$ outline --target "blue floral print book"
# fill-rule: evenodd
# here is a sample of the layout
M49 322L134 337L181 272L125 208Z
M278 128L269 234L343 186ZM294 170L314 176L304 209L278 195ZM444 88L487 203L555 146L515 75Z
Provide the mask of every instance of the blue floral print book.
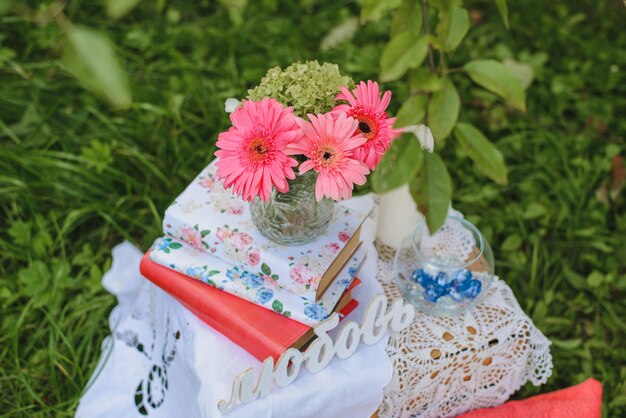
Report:
M358 230L373 206L363 208L363 214L336 203L332 220L327 230L312 243L300 246L284 246L276 244L261 235L253 224L250 216L248 203L226 190L216 175L216 167L214 161L206 167L168 208L165 213L163 225L164 234L259 276L271 278L277 285L311 301L319 300L336 274L324 274L331 271L338 272L358 243Z
M162 237L155 242L149 256L151 261L174 270L268 309L282 314L308 326L313 326L325 319L333 312L340 299L355 277L367 255L366 250L362 247L355 252L331 284L320 300L312 301L297 295L277 285L270 275L257 275L228 263L206 252L169 237Z

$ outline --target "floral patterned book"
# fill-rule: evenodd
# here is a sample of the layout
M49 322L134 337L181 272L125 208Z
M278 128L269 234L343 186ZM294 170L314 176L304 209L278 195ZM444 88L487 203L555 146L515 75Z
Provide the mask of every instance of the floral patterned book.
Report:
M340 204L336 204L332 220L327 230L312 243L300 246L282 246L274 243L261 235L252 222L247 203L224 188L216 175L215 160L202 171L165 212L163 227L165 234L215 256L227 262L266 279L275 281L277 285L311 301L319 300L327 287L358 245L358 232L373 204L361 213Z
M277 285L273 279L255 274L226 262L206 252L169 237L163 237L155 242L150 252L150 260L160 265L164 266L258 305L281 314L306 325L313 326L325 319L335 310L340 299L352 282L368 254L362 246L353 255L333 281L320 300L312 301L297 295Z

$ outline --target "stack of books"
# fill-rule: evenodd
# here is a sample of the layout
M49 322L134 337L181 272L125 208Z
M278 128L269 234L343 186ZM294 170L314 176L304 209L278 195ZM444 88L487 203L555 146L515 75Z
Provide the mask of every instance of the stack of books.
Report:
M300 246L280 246L262 236L251 221L248 204L224 188L216 175L216 167L214 162L203 170L166 211L163 223L164 234L145 255L141 263L141 272L147 278L179 301L204 322L218 331L261 361L270 356L276 359L287 349L292 347L304 350L315 336L312 328L335 312L345 317L359 304L352 296L352 290L361 283L356 275L367 255L360 242L360 228L367 215L337 204L329 228L311 243Z

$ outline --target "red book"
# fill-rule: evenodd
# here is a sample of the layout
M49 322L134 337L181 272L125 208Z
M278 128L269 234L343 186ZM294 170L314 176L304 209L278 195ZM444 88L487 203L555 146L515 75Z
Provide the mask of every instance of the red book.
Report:
M285 350L291 347L300 349L314 337L313 328L288 318L278 313L259 306L151 261L146 253L140 262L140 269L142 275L176 299L200 319L261 361L271 356L276 360ZM359 304L351 299L340 312L345 316Z

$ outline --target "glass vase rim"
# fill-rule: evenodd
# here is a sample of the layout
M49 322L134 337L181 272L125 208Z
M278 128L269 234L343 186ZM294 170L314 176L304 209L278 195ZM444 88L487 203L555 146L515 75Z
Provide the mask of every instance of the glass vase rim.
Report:
M478 253L471 259L462 263L454 264L444 264L434 261L420 250L417 244L417 235L427 226L426 219L422 220L415 229L412 235L412 245L415 252L420 259L438 268L444 270L453 270L466 268L478 261L482 257L485 248L483 235L475 225L464 218L453 215L448 215L446 218L446 223L449 219L459 222L472 231L478 238Z

